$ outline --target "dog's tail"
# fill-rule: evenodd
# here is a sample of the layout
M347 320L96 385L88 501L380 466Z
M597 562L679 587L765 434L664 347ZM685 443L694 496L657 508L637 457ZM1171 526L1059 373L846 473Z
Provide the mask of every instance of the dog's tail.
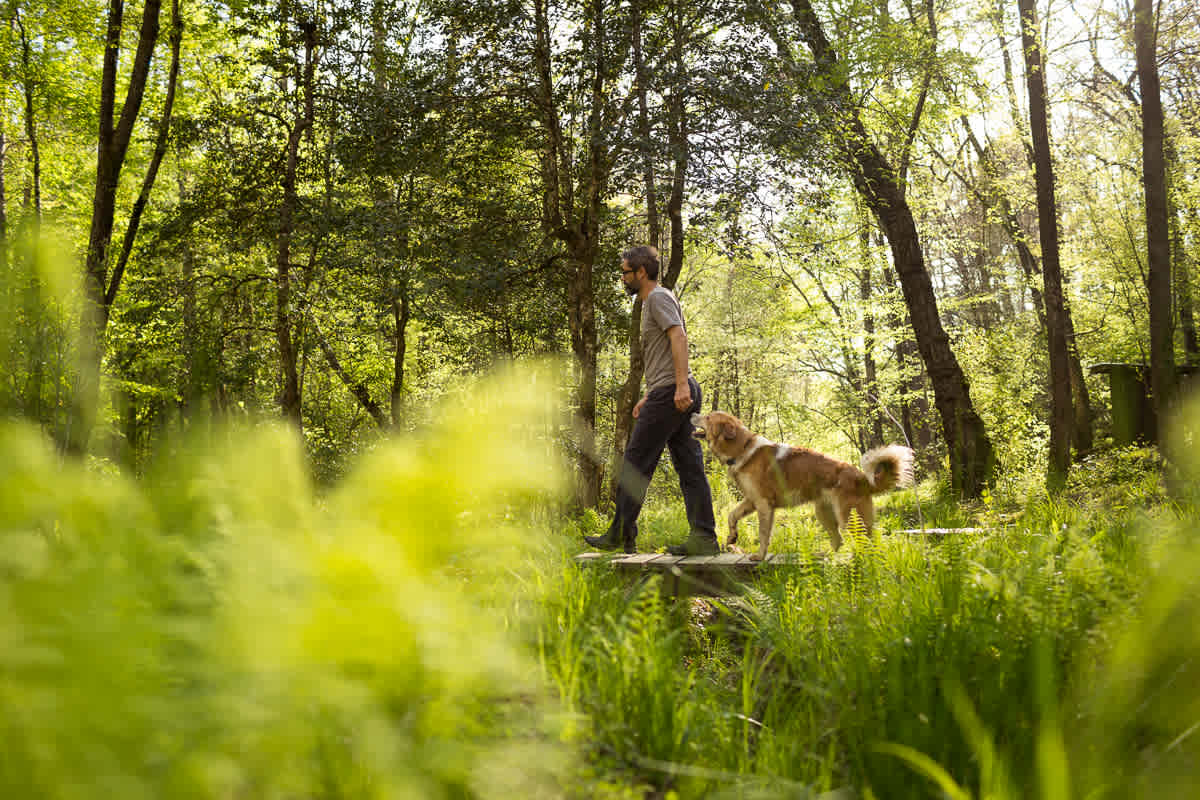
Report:
M906 446L893 444L870 450L862 456L862 469L871 485L873 495L888 491L896 487L910 486L913 482L913 450Z

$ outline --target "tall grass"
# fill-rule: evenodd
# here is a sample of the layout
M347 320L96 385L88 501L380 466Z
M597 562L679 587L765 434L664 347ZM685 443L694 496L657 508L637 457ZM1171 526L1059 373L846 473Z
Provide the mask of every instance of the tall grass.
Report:
M986 532L937 540L876 533L834 556L761 582L740 597L663 603L652 583L633 591L604 573L564 573L563 591L548 591L544 651L549 674L572 676L562 695L589 720L578 732L598 763L630 785L692 797L804 796L839 789L874 797L1068 797L1191 796L1200 772L1196 618L1200 562L1190 540L1198 515L1164 496L1156 462L1141 450L1093 458L1069 493L1058 500L994 498L975 511ZM826 547L804 511L793 511L801 519L798 546L804 553ZM962 524L962 509L926 502L930 525ZM899 498L889 513L907 513L907 501ZM995 514L992 503L1021 511ZM1200 473L1185 465L1183 483ZM884 518L881 529L901 526Z

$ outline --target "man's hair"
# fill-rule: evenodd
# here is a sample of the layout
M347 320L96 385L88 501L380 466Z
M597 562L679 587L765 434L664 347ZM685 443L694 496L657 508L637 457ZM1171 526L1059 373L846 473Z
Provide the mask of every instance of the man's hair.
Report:
M660 268L659 253L655 247L648 245L639 245L626 250L622 255L622 259L627 263L629 268L635 271L640 268L645 269L647 276L652 280L657 280Z

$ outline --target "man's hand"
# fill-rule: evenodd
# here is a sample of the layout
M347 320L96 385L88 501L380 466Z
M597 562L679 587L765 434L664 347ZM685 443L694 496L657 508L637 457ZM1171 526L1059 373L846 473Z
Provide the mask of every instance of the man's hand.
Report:
M687 411L692 406L692 397L689 383L676 384L674 403L678 411L683 412Z
M632 413L632 417L635 419L639 417L640 412L646 401L646 397L643 396L637 403L633 409Z

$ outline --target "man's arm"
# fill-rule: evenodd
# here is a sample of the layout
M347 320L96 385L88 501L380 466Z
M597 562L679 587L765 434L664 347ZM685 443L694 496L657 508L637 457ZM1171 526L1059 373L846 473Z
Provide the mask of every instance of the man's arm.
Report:
M688 379L689 372L688 365L688 348L686 334L681 325L676 325L667 329L666 333L670 343L672 359L674 364L676 389L674 401L677 409L682 412L690 408L692 401Z

